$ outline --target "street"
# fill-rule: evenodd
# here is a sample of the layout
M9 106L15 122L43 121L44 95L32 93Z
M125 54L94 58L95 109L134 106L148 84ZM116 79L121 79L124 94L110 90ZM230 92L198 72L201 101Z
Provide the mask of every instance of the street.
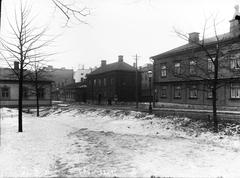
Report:
M235 176L240 174L238 167L240 162L239 149L238 145L233 144L239 144L239 138L227 138L229 145L221 144L221 141L217 142L213 141L215 138L212 134L207 137L187 137L183 133L168 129L164 129L166 126L171 127L169 123L161 121L153 118L149 115L141 116L143 118L138 119L140 113L135 112L131 112L127 114L122 111L117 111L90 109L85 111L69 107L52 110L44 117L38 118L25 114L24 124L25 128L23 133L16 133L13 118L5 118L2 122L3 129L0 166L0 177L5 175L12 176L89 176L131 177L169 176L186 177L230 176Z

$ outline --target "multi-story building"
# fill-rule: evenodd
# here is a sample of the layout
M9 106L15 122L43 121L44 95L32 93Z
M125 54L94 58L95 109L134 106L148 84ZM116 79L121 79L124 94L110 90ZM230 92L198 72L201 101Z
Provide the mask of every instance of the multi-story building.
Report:
M101 66L94 71L87 75L87 92L88 100L97 103L111 103L112 101L121 102L121 101L128 102L135 101L136 97L140 97L140 90L138 90L138 95L136 95L136 84L140 88L141 75L139 71L136 71L136 68L128 64L123 61L123 56L119 55L118 58L118 62L107 64L105 60L101 60ZM137 75L138 80L136 83L136 76Z
M171 50L152 57L151 57L154 61L153 73L154 87L156 92L155 97L159 102L178 103L190 104L211 105L212 103L212 85L209 85L209 81L213 81L214 69L213 62L217 58L219 62L218 69L218 76L217 105L222 106L240 106L240 27L239 20L235 19L230 20L230 32L201 40L199 38L199 33L194 32L189 34L188 43ZM220 48L220 52L216 50Z

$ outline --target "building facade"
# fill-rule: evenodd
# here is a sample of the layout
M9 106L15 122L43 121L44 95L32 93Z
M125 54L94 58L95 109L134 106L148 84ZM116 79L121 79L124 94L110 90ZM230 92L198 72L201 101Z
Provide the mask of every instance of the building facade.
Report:
M153 81L152 83L153 80L150 81L149 78L149 74L148 73L149 71L153 71L153 65L151 64L146 64L145 66L141 67L140 66L141 78L141 96L140 101L143 102L149 101L151 99L150 95L151 97L153 92L152 90L150 94L150 83L151 81L151 90L153 85L152 86Z
M60 90L66 86L70 84L71 84L75 83L74 76L74 71L73 69L59 68L54 68L51 66L49 66L44 69L48 74L49 78L49 79L53 81L52 84L52 96L53 100L60 100Z
M139 71L136 70L136 68L128 64L123 61L123 56L118 56L118 62L107 64L105 60L101 60L101 66L94 71L87 75L87 94L89 102L100 103L107 103L111 104L113 102L129 102L136 101L136 97L140 98L140 90L138 90L140 87L141 76ZM136 80L136 74L137 76L137 83ZM137 89L138 91L136 95Z
M0 107L14 107L18 106L18 90L19 84L18 86L18 81L12 72L12 70L8 68L0 68ZM36 104L36 100L35 87L33 81L27 80L26 79L23 83L23 106L35 106ZM38 81L40 87L39 92L39 105L42 106L48 106L52 104L51 91L51 81L50 81L44 80L46 81Z
M76 102L86 102L87 100L87 88L86 81L82 81L84 82L80 82L67 85L61 88L59 92L61 94L59 96L61 101Z
M217 93L217 105L222 106L240 106L240 37L239 39L240 31L240 25L238 20L232 19L230 22L230 32L210 38L204 39L204 46L202 45L203 41L199 40L199 33L194 32L189 34L188 43L184 45L158 55L151 57L154 61L154 66L153 66L155 97L158 102L175 103L181 103L193 105L195 104L202 105L212 105L212 84L215 69L213 63L217 57L218 61L217 69L218 71L218 78L217 82L218 86ZM220 48L220 52L216 50Z
M81 82L82 82L86 79L86 75L90 73L95 70L95 68L91 68L87 69L84 68L84 64L82 67L83 68L78 68L74 73L74 79L76 83Z

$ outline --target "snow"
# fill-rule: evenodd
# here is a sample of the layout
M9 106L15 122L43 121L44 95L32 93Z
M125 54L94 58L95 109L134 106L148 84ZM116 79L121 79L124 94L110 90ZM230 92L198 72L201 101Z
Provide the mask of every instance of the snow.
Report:
M219 176L236 177L240 175L240 138L238 133L239 129L239 125L228 125L217 134L212 132L205 125L201 126L202 122L191 122L189 118L166 117L162 118L157 116L139 112L96 108L64 105L62 106L41 109L41 117L37 118L32 114L23 114L23 133L17 133L17 109L2 108L0 111L1 115L1 133L0 160L0 177L9 177L72 176L84 177L95 176L102 176L111 177L115 176L128 177L172 176L183 177L215 177Z

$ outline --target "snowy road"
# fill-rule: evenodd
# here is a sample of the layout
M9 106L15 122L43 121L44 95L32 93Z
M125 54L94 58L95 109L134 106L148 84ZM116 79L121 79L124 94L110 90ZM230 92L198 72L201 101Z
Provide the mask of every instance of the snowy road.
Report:
M190 138L169 129L164 129L157 124L161 124L158 120L142 119L137 119L130 114L128 117L121 115L114 117L102 114L97 111L82 113L75 109L57 113L38 119L25 115L25 132L21 134L11 131L15 124L7 119L4 120L3 125L5 128L3 135L3 146L0 153L1 158L0 163L0 176L88 176L145 176L150 177L151 175L160 176L183 176L187 177L232 176L240 176L240 151L234 145L231 147L222 145L209 139L204 139ZM237 144L235 140L232 144Z

